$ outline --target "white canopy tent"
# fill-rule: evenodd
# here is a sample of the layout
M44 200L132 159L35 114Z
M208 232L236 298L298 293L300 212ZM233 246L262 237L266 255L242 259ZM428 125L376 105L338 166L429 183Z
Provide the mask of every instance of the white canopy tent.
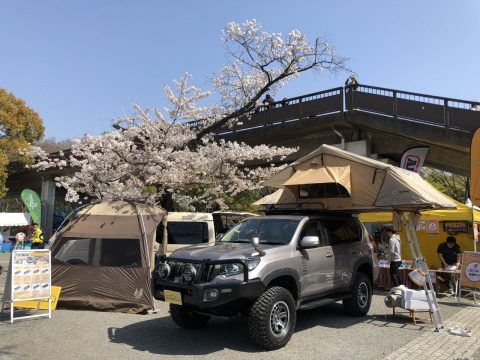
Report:
M26 213L0 213L0 227L13 226L20 226L29 225L31 222L31 218L30 214Z

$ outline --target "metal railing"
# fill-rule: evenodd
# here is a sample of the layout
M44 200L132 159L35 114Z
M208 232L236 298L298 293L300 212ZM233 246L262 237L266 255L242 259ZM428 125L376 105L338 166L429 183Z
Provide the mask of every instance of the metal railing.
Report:
M464 100L436 96L371 86L367 85L359 85L356 89L346 88L345 95L346 111L359 110L389 116L402 120L407 120L431 125L448 129L461 130L470 132L476 130L480 125L480 103Z
M258 107L253 111L239 118L233 126L220 128L216 134L220 136L242 131L252 130L269 126L282 125L304 119L313 118L330 114L343 112L344 108L344 102L343 88L339 87L319 92L313 93L291 98L287 98L268 105L262 105Z
M354 88L350 87L339 87L318 92L281 100L267 106L262 105L253 111L239 118L236 123L228 127L222 127L215 132L219 136L225 136L240 132L286 124L308 119L316 121L322 121L324 116L348 111L359 111L391 117L401 121L411 121L448 129L472 132L480 126L480 103L464 100L429 95L366 85L359 85ZM201 126L202 121L189 122L190 126Z

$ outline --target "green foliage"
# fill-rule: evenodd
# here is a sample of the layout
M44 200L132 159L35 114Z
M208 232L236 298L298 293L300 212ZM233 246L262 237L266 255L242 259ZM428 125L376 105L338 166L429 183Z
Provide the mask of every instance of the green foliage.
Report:
M436 169L424 168L422 171L422 177L440 191L450 197L460 202L464 203L467 197L467 178L465 177L454 174Z
M234 196L223 196L223 202L227 205L229 210L238 211L257 213L259 212L259 206L251 205L256 201L262 197L262 196L259 190L245 190Z
M0 88L0 197L4 197L8 190L5 185L8 174L7 171L7 165L13 159L26 160L20 154L18 150L28 148L29 144L39 140L44 135L44 127L43 122L38 113L27 106L23 100L16 97L4 89Z

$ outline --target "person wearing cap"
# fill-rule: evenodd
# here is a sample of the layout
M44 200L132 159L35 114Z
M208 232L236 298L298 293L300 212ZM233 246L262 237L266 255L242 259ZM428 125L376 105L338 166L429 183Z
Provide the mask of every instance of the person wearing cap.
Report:
M440 244L437 249L437 252L442 264L443 268L451 271L455 270L459 267L460 263L461 250L460 246L456 242L456 238L452 236L448 236L445 242ZM454 293L454 286L455 280L452 274L447 274L447 281L449 288L448 292L452 294Z
M396 287L400 285L400 281L398 275L398 270L401 265L402 261L401 256L401 250L400 237L396 233L396 231L392 229L387 229L387 233L389 237L389 246L388 251L389 249L390 263L390 276L392 283L392 287Z

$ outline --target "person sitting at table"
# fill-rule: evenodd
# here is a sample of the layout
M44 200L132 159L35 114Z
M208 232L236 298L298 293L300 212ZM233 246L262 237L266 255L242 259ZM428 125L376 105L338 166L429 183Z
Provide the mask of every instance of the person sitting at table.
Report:
M451 271L455 270L459 267L460 263L460 258L461 250L460 246L456 242L456 238L452 236L448 236L445 242L440 244L437 249L437 252L441 261L443 268ZM454 288L455 280L452 274L446 274L447 283L449 287L448 293L454 294Z
M392 229L387 229L387 233L389 237L389 245L390 269L390 275L393 287L398 287L400 284L398 273L398 270L401 265L402 260L401 257L401 252L400 237L396 233L396 231Z

